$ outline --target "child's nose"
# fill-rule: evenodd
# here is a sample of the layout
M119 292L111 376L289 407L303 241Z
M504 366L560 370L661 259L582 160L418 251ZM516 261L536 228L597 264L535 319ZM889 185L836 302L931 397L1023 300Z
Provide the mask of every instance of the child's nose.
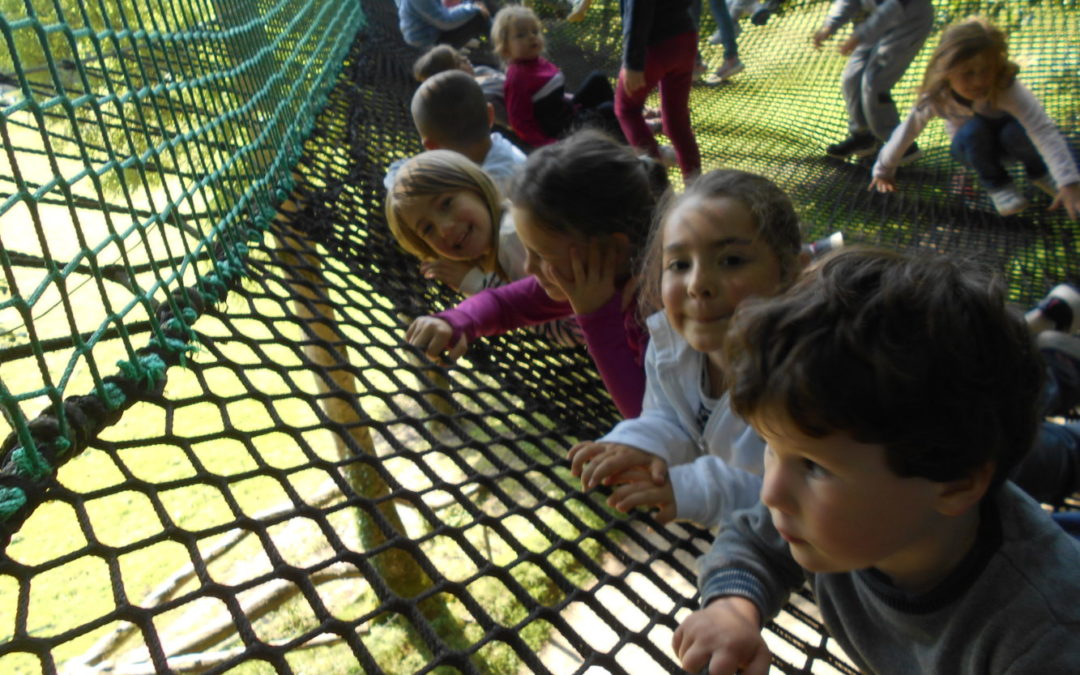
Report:
M700 267L697 267L691 272L688 287L689 294L693 297L698 298L709 298L716 295L716 283L709 272Z
M785 472L775 461L766 465L760 495L761 500L768 508L791 514L792 509L789 491L786 484L787 477Z

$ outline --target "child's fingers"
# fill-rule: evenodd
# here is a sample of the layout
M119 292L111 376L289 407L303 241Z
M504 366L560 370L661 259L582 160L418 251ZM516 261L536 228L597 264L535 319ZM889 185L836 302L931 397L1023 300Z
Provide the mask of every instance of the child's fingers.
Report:
M467 350L468 344L465 335L461 335L455 345L450 350L448 355L449 361L455 361L463 355Z
M649 473L655 485L664 485L667 481L667 462L658 457L652 460L649 464Z
M608 504L619 511L625 513L640 506L655 507L665 507L669 501L664 490L656 488L648 483L636 482L620 486L613 491L608 500Z
M568 457L571 461L571 473L575 476L581 477L583 470L587 464L604 450L604 445L590 441L578 443L568 453Z

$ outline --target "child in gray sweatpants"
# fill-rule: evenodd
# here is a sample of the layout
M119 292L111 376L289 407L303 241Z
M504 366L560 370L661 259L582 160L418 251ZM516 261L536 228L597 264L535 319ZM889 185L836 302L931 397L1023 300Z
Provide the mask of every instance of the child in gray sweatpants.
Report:
M828 146L825 152L832 157L842 159L852 156L861 157L874 155L899 123L899 116L890 92L921 48L933 25L933 8L930 0L835 0L822 26L813 36L814 45L818 48L848 21L861 13L865 18L857 22L851 35L839 48L840 54L851 55L842 75L842 88L848 113L849 138ZM902 159L906 164L922 154L914 144Z

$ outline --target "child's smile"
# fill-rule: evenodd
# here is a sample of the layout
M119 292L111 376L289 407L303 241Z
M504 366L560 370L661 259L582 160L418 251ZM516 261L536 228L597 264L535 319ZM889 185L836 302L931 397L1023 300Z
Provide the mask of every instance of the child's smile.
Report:
M781 282L780 260L758 233L758 228L749 210L738 200L723 197L708 200L692 199L679 206L666 221L663 233L663 268L661 286L662 301L671 326L685 338L693 349L707 353L721 349L729 320L737 307L746 297L769 296L775 293Z
M466 261L480 259L490 251L492 244L492 219L485 203L479 196L467 189L419 197L401 206L401 213L403 218L425 242L441 256L448 259Z

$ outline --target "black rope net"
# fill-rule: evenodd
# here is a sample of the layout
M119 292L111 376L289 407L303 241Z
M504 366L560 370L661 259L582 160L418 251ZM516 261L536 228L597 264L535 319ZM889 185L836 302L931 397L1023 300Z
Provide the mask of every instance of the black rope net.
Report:
M101 411L82 451L42 485L0 560L0 673L282 672L677 673L670 647L671 633L695 606L695 558L708 548L711 534L687 524L659 526L645 512L623 517L606 508L602 492L582 493L564 458L569 446L605 433L619 419L586 354L522 332L477 342L454 368L439 367L403 345L409 319L456 302L454 294L420 280L415 263L394 244L382 218L383 174L391 160L421 151L408 112L415 52L402 43L393 2L363 2L366 19L292 172L296 184L263 235L250 242L244 275L223 303L199 303L194 332L200 349L119 416ZM744 25L739 47L748 69L725 87L695 87L691 105L706 167L731 166L762 172L789 190L806 219L808 239L840 229L849 239L984 257L1007 272L1014 300L1025 304L1076 272L1075 223L1037 208L1001 219L983 194L961 186L942 131L934 126L919 140L927 158L901 172L903 190L895 195L869 194L867 167L823 159L821 148L846 133L838 84L843 58L808 46L828 3L794 1L761 26ZM1080 123L1077 10L1060 3L940 6L938 25L980 9L1011 29L1012 49L1029 83L1075 146ZM555 20L569 9L563 3L536 4L547 23L550 56L573 81L595 67L616 74L620 31L616 2L596 0L583 25ZM776 670L789 673L855 673L824 631L809 595L803 592L766 630ZM930 49L925 49L895 92L903 110ZM718 63L720 51L702 42L705 58ZM713 30L706 12L702 36Z

